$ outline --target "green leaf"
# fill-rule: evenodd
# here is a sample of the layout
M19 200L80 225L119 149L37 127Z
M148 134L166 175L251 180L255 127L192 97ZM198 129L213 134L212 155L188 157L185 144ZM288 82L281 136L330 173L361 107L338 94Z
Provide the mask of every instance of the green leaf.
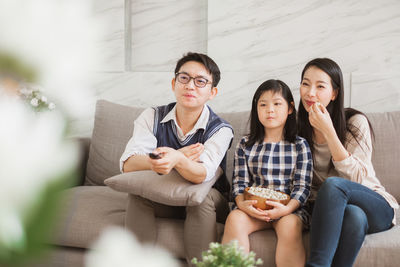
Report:
M0 76L5 75L10 76L17 79L18 80L22 80L26 82L33 82L37 79L37 74L35 70L30 66L26 64L17 58L10 54L2 52L0 52Z

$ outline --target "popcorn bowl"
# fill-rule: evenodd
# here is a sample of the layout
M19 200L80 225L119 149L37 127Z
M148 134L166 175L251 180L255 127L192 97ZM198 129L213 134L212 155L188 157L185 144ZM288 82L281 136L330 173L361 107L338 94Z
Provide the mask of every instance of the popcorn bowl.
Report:
M268 210L273 208L273 206L268 205L264 202L267 201L274 201L279 202L285 205L287 205L288 204L290 200L290 196L288 194L270 189L264 186L252 186L254 187L249 187L245 188L244 193L244 199L247 200L257 200L257 204L254 205L255 208L258 208L264 210Z

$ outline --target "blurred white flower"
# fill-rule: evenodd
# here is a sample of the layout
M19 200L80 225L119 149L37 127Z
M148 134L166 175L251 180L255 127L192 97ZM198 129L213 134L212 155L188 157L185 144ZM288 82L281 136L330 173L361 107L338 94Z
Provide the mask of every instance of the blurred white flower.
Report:
M30 102L32 106L37 107L39 103L39 100L36 98L32 98Z
M51 102L52 103L49 103L48 107L50 110L54 110L56 106L55 104Z
M13 247L24 242L24 231L22 227L25 216L31 211L46 185L51 181L59 178L62 174L72 170L76 164L77 148L75 144L65 140L64 132L65 122L62 116L57 112L35 113L20 101L11 101L6 97L1 97L0 102L0 124L7 127L0 127L0 160L1 164L0 175L0 247Z
M30 251L24 249L24 239L29 237L25 232L27 217L38 210L45 194L44 189L55 179L67 174L76 166L77 154L76 145L65 139L66 118L71 120L84 116L88 116L91 111L88 103L94 103L93 94L90 88L90 75L97 63L96 40L101 26L93 15L93 0L0 0L0 60L16 64L3 64L0 70L0 244L0 260L7 262L7 256L23 258ZM53 112L32 112L32 106L35 111L45 110L47 106ZM55 102L60 108L55 110ZM20 246L20 254L15 253ZM36 84L25 84L23 82L31 82ZM21 103L21 97L25 102Z
M24 86L24 87L20 89L20 93L24 96L27 96L32 94L32 90L27 88L27 87Z
M59 103L66 112L74 118L87 115L91 111L87 104L92 102L93 94L90 90L90 75L97 61L96 44L101 26L95 18L93 12L93 0L82 1L78 0L0 0L0 51L13 56L21 60L28 66L37 72L37 83L43 86L43 94Z
M115 227L110 227L105 230L100 237L94 244L91 251L87 255L85 259L85 267L128 267L135 266L158 267L178 267L179 265L175 259L167 252L163 249L152 246L142 246L130 232L121 228Z

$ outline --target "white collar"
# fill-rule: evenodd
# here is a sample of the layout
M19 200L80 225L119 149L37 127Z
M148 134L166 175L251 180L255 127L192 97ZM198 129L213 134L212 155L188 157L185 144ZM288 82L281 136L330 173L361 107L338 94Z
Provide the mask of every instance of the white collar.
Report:
M208 106L205 104L202 111L200 116L193 128L185 135L187 136L194 133L199 129L206 129L207 124L209 119L210 112ZM183 133L177 122L176 113L176 105L175 105L172 110L168 113L160 123L164 123L173 120L177 128L180 135L183 135Z

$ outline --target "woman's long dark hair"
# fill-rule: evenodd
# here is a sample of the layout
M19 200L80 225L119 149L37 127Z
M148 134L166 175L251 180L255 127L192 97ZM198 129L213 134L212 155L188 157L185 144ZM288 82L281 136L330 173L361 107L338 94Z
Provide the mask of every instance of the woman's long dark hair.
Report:
M261 143L264 139L265 133L265 129L258 117L257 107L258 101L263 93L270 91L281 94L282 96L288 104L288 110L292 109L292 113L288 115L286 122L284 126L284 139L292 143L295 141L297 132L296 125L296 110L294 104L293 96L289 87L283 82L279 80L270 79L262 83L257 89L253 97L251 111L249 120L250 122L250 132L248 136L248 141L246 142L246 146L253 146L257 142Z
M328 111L332 120L334 127L339 139L344 146L346 142L346 133L349 131L354 138L358 143L358 137L362 134L358 128L348 123L349 118L357 114L366 115L359 111L351 108L344 108L344 87L342 71L336 62L328 58L316 58L307 63L301 74L301 83L305 73L310 67L315 67L323 71L330 76L333 89L337 94L335 99L330 102L326 108ZM300 100L298 112L298 135L304 137L309 144L312 152L314 152L313 132L313 128L309 122L308 113L305 109L301 101ZM368 118L367 118L371 133L371 136L374 136L373 130Z

